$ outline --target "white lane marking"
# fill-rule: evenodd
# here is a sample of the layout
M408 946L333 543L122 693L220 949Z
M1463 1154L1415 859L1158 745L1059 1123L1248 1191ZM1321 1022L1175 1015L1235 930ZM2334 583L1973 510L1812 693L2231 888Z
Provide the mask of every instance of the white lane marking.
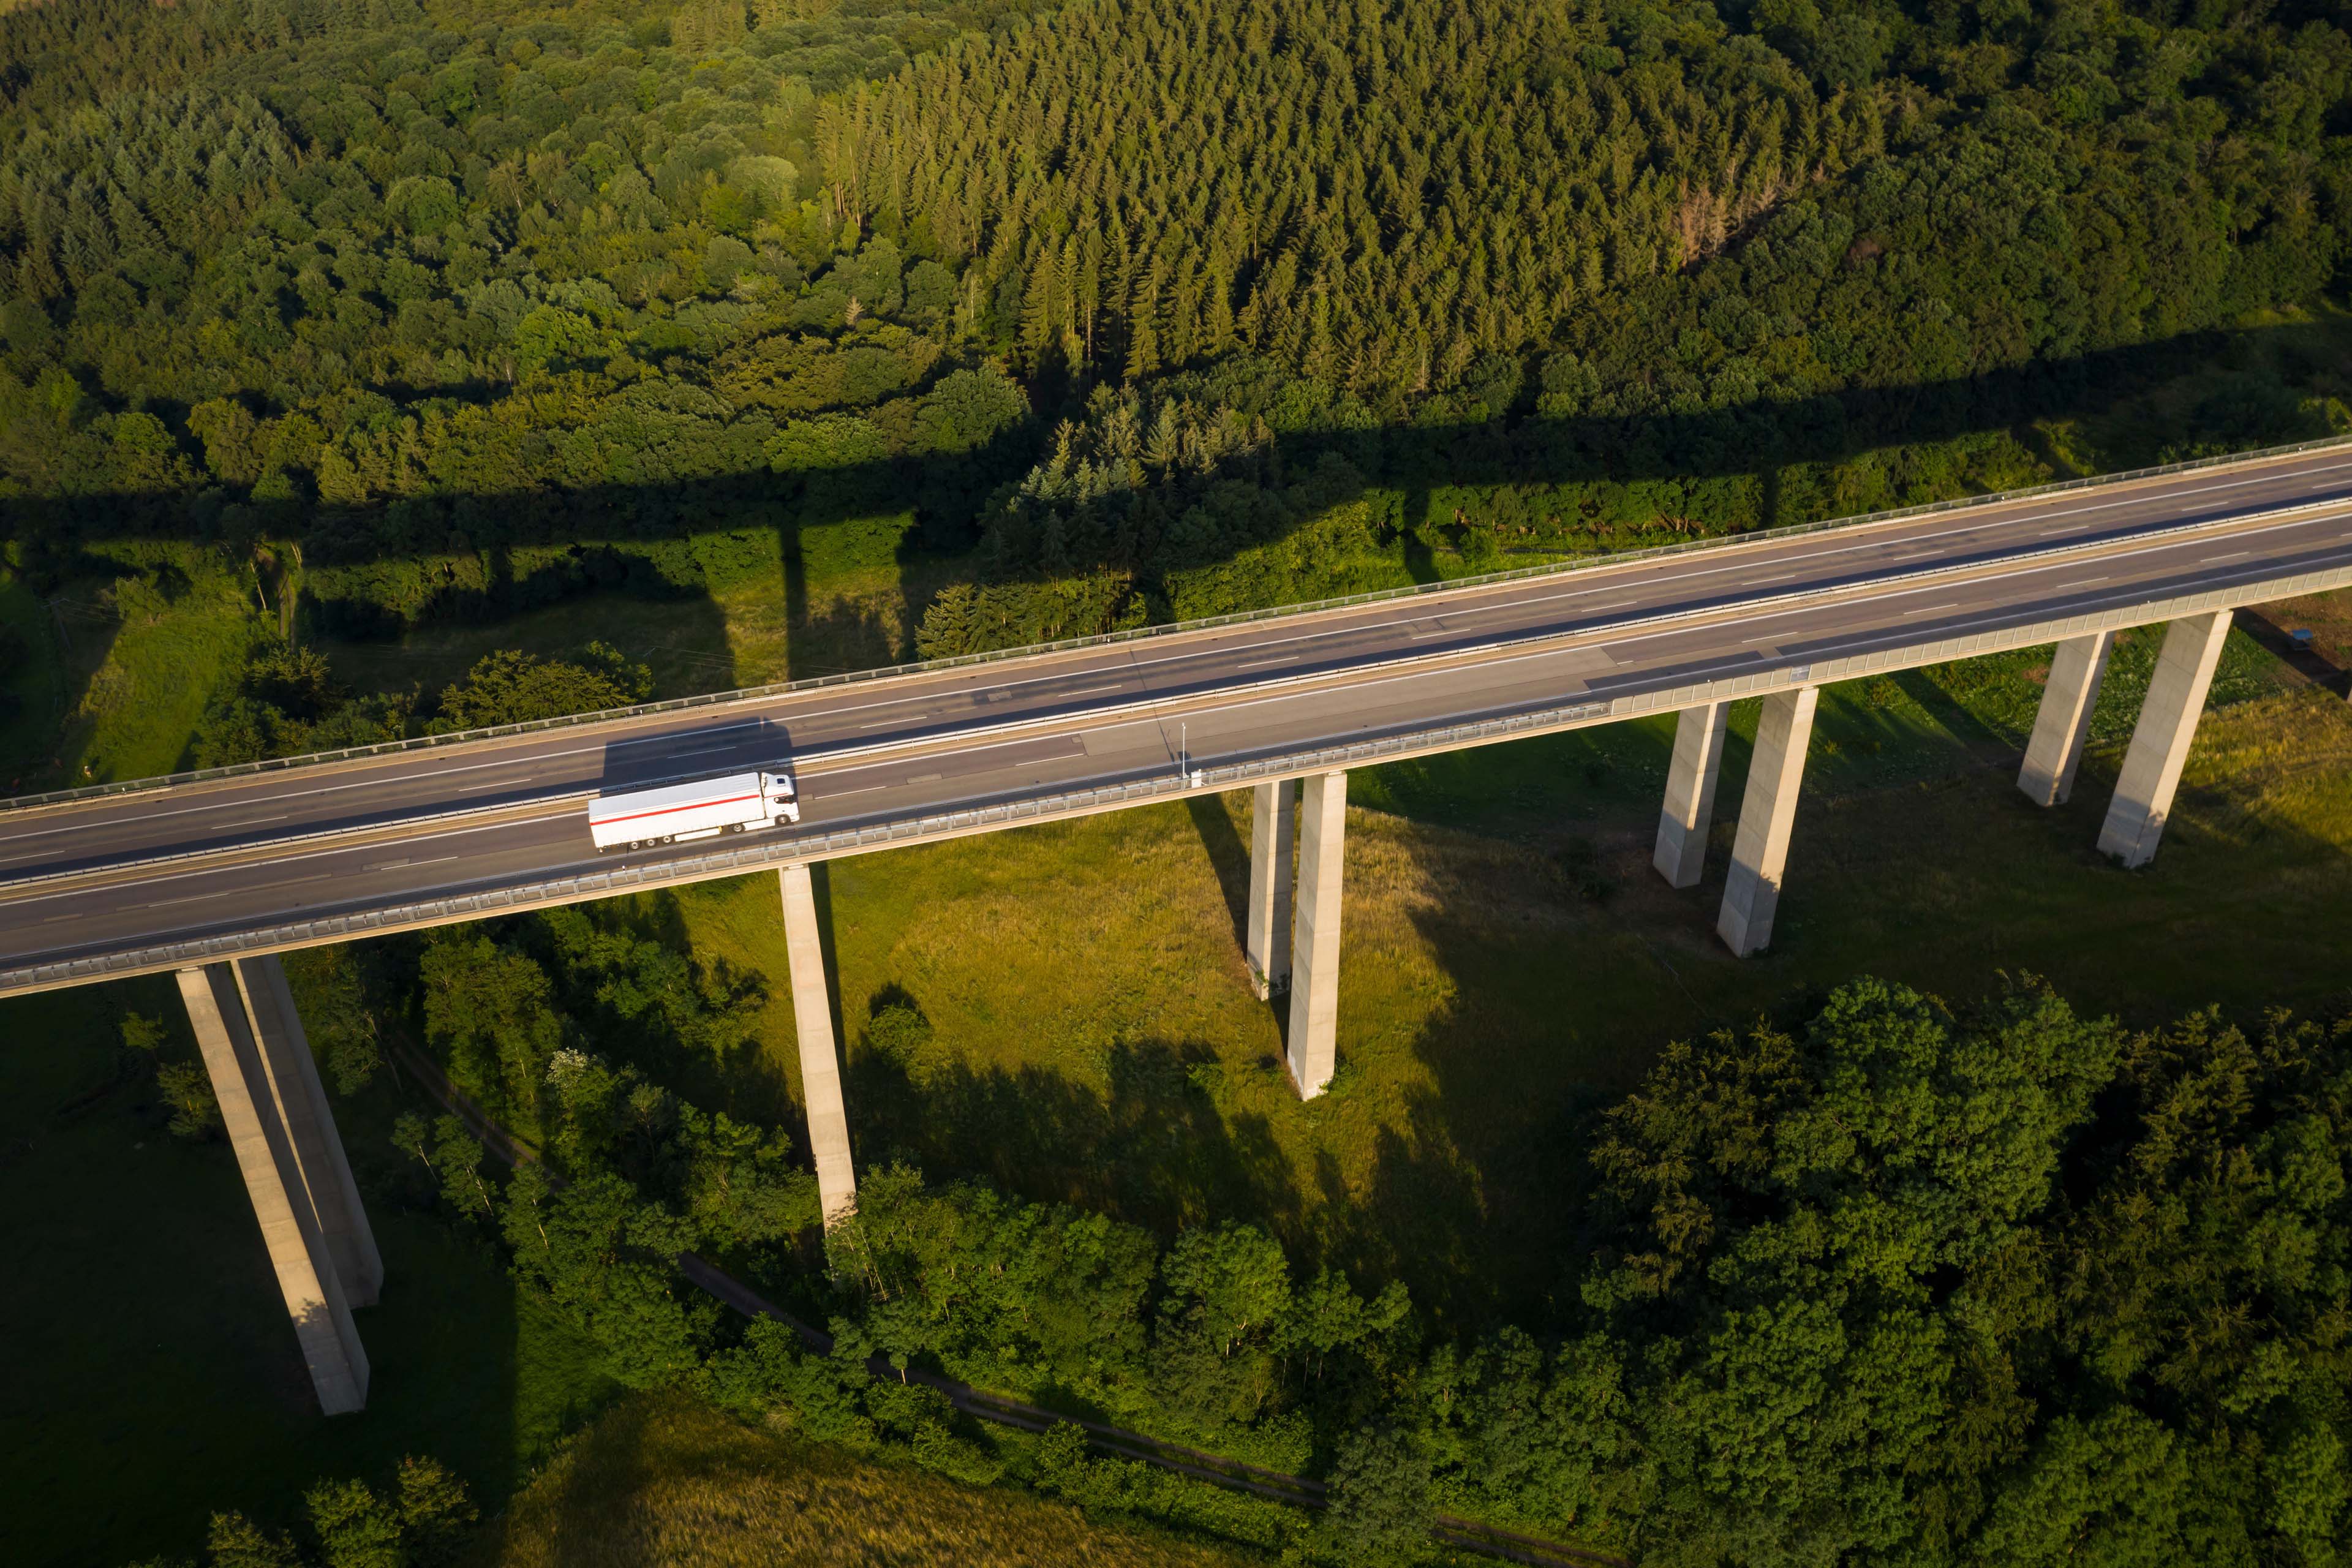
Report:
M1809 649L1807 658L1815 660L1840 650L1865 647L1873 643L1904 639L1916 634L1898 628L1873 633L1842 642L1822 644ZM2032 613L2012 607L1949 623L1938 629L1947 634L1970 626L2001 622L2019 623L2019 616ZM1221 706L1215 711L1220 715L1255 707L1316 697L1318 692L1287 692ZM1559 657L1580 649L1549 649L1481 662L1480 669ZM1355 683L1350 692L1425 678L1429 672L1423 671ZM2225 578L2267 570L2267 563L2258 563L2215 575ZM1734 668L1727 662L1720 661L1697 668L1711 670ZM1685 627L1654 636L1685 635L1703 628ZM2126 587L2093 598L2112 597L2131 592ZM1788 613L1819 609L1819 605L1799 606ZM1621 639L1619 643L1651 639L1646 637Z
M1960 607L1958 601L1943 605L1915 609L1904 612L1906 618L1909 617L1938 613Z
M1872 633L1841 642L1822 644L1810 651L1811 658L1818 658L1824 655L1899 638L1909 634L1893 630ZM2017 622L2021 611L2011 608L1951 623L1940 629L1948 633L1973 626L1989 625L2003 621ZM2216 574L2217 579L2239 576L2266 569L2262 563L2252 566ZM2093 601L2129 596L2133 589L2126 587L2090 596Z
M2102 576L2090 578L2059 585L2061 592L2088 587L2113 580L2109 576Z
M1296 663L1303 655L1288 655L1270 659L1241 664L1233 667L1238 670L1246 670Z
M380 871L396 868L415 868L453 862L462 858L457 856L451 856L425 860L403 860L380 863L363 866L361 869L368 871Z
M142 815L137 817L119 819L127 822L145 822L202 811L217 810L253 803L240 799L208 803L205 805ZM58 827L12 834L0 842L13 843L21 840L63 833L87 830L88 824L78 823Z
M2227 553L2203 557L2200 564L2242 558L2252 552L2241 551Z
M929 717L929 713L915 713L896 718L875 721L859 726L861 731L892 727L892 726L918 721Z
M161 876L110 882L21 898L0 898L0 909L63 898L77 897L94 892L222 874L254 863L241 862L231 866L215 866ZM559 821L575 815L570 811L408 837L402 842L414 845L436 839L496 831L508 831L541 823ZM353 854L354 847L347 845L291 855L274 856L265 864L280 865L324 856Z
M511 780L504 779L461 786L456 793L461 794L511 787L534 782L530 776L520 779Z
M1822 550L1775 555L1774 563L1813 561L1825 557L1962 534L2027 520L2020 518L1980 520L1955 528L1926 533L1910 533L1893 540L1883 538ZM2052 512L2039 513L2040 517L2067 516L2146 504L2164 495L2194 494L2274 481L2281 476L2266 475L2181 491L2162 491L2154 497L2146 495ZM1614 584L1565 594L1514 598L1503 604L1445 611L1447 615L1481 614L1591 593L1611 591ZM1703 571L1675 574L1675 582L1744 570L1746 563L1736 563ZM2350 461L2296 470L2297 474L2320 473L2352 468ZM2086 524L2075 524L2048 532L2076 531ZM1656 563L1659 569L1667 570L1668 563Z
M534 752L531 756L463 766L418 774L400 773L388 778L378 777L298 791L303 796L437 778L495 767L516 767L544 759L604 750L601 745L552 752ZM109 819L110 825L142 823L194 812L219 809L257 803L237 799L125 818ZM12 844L19 840L67 832L87 830L88 824L74 825L7 836L0 844Z
M1790 580L1796 576L1796 573L1790 572L1769 576L1753 577L1746 580L1752 584L1759 584ZM1593 606L1597 608L1604 606Z
M724 732L730 730L764 726L769 721L764 716L704 729L698 728L676 733L621 740L608 742L613 745L655 743L666 739L688 738Z
M1496 613L1536 605L1622 590L1623 584L1613 582L1543 595L1515 595L1496 604L1465 606L1389 621L1360 622L1284 637L1195 648L1154 658L1131 660L1134 668L1225 656L1300 642L1406 626L1438 617ZM1890 543L1910 543L2011 525L2022 519L1979 519L1954 528L1925 533L1907 533L1894 542L1883 537L1858 543L1774 555L1773 563L1810 562L1861 551L1884 549ZM2282 476L2270 474L2182 491L2165 491L2038 515L2061 516L2144 505L2167 494L2196 494L2278 481ZM828 708L807 715L810 721L910 702L937 700L927 694L844 707ZM1752 563L1743 562L1696 571L1673 572L1672 581L1678 583L1748 569ZM1072 678L1070 671L990 687L992 692ZM1599 573L1645 567L1672 573L1672 563L1628 563L1628 568L1594 568ZM2296 477L2352 468L2351 461L2294 470Z
M1964 582L1969 587L2015 577L2034 575L2069 569L2070 563L2038 562L2002 572L1970 575ZM1891 600L1923 593L1950 591L1955 584L1939 582L1908 589L1874 591L1867 583L1853 585L1853 591L1864 595L1866 600ZM2234 537L2244 537L2288 529L2310 527L2331 523L2341 525L2347 520L2341 517L2304 518L2240 531ZM2196 545L2194 541L2158 541L2139 549L2117 552L2116 559L2137 556L2144 561ZM1750 621L1774 619L1822 608L1820 600L1775 609L1757 609L1742 617ZM1633 637L1615 638L1600 646L1611 647L1676 635L1690 628L1682 626Z
M313 876L289 879L237 889L242 892L261 892L331 879L332 873L322 873ZM162 908L192 902L213 900L223 895L215 891L145 903L142 908Z

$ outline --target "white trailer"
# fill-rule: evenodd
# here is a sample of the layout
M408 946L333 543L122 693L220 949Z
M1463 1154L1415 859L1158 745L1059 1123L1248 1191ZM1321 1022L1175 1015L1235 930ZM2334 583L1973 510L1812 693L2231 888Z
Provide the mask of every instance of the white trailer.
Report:
M793 784L785 773L749 773L635 792L594 797L589 804L589 826L595 848L604 851L711 838L726 834L772 828L781 823L798 823L800 814Z

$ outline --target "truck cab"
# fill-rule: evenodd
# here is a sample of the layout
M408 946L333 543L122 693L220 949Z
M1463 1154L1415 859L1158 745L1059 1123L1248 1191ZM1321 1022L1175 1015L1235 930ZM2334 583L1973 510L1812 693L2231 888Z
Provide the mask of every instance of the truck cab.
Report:
M789 774L762 773L761 776L762 793L768 806L768 814L772 822L778 819L796 825L800 819L800 810L793 784Z

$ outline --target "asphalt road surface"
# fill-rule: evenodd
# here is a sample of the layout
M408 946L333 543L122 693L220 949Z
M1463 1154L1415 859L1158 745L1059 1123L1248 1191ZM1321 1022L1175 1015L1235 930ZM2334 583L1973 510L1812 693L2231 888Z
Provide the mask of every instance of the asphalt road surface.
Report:
M0 813L0 971L699 854L710 842L600 857L589 843L583 796L685 778L787 767L800 787L803 832L830 830L1095 786L1210 766L1951 637L2242 584L2254 603L2264 582L2352 563L2352 449L2339 448L1586 570L707 708Z

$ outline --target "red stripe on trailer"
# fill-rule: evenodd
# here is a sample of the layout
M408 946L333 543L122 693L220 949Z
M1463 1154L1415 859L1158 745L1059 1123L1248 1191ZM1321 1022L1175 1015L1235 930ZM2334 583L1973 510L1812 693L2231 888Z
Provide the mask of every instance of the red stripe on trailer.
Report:
M719 805L761 799L761 793L755 792L750 795L686 804L677 806L613 817L595 819L593 825L599 827L679 812L705 810Z

